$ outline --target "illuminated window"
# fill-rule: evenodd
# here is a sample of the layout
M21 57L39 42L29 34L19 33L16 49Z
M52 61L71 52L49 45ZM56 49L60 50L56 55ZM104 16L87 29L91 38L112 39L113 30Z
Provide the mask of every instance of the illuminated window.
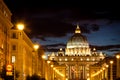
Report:
M16 62L15 61L15 56L12 56L12 63Z

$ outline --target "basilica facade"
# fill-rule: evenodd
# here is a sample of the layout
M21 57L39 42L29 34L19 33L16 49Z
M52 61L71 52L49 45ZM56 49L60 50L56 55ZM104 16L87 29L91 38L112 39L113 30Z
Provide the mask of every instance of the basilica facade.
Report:
M89 80L90 76L89 66L94 64L104 59L105 58L105 54L104 54L101 52L97 52L95 48L93 49L90 48L86 36L82 35L81 32L81 31L78 25L77 26L77 27L74 34L72 35L68 41L66 46L65 51L61 48L58 52L54 53L56 52L54 52L49 55L48 56L48 60L56 61L59 65L65 65L66 67L66 72L65 76L67 80Z

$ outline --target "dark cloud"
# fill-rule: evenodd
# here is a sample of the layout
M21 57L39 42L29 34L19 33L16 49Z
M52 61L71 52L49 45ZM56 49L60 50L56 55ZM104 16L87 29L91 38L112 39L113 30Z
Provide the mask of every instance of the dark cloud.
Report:
M112 45L100 46L94 45L90 45L91 48L96 48L98 50L107 50L116 49L116 47L118 51L120 47L120 44L116 44L118 45Z
M50 1L41 1L43 2L34 1L16 0L11 1L7 0L4 0L8 7L11 11L13 15L12 16L12 22L15 23L20 21L24 21L31 30L29 31L31 32L27 32L28 36L30 36L30 37L42 35L47 36L59 37L64 36L67 34L65 33L71 32L74 28L75 25L71 25L74 23L72 22L78 22L81 20L89 20L104 19L108 19L112 21L114 19L118 20L120 19L119 15L119 11L115 9L114 8L113 6L109 5L103 7L103 5L100 7L98 7L99 4L97 3L92 5L95 5L95 7L91 7L92 3L85 6L86 4L86 3L78 3L75 1L68 1L70 2L62 1L55 1L54 3ZM98 31L99 29L99 25L97 24L92 24L90 28L87 24L89 23L84 23L86 24L80 26L82 27L81 29L83 33L90 33L93 31ZM73 6L74 4L74 7L70 7ZM110 24L111 22L107 23Z
M120 52L120 50L118 49L115 49L111 50L107 50L110 52Z
M90 34L92 32L99 31L100 26L98 25L100 24L94 24L96 23L90 24L89 22L87 23L88 22L85 23L80 25L80 30L81 28L82 33L86 33Z
M47 41L45 37L43 36L37 36L34 38L39 39L43 41Z
M91 27L92 31L98 31L99 29L99 25L95 24L92 24Z
M45 51L52 52L59 52L57 51L61 48L63 48L64 51L66 44L60 43L59 44L55 44L47 45L41 45L43 46Z
M58 44L56 44L46 45L46 47L57 47L61 46L65 47L66 45L67 44L60 43Z
M96 48L97 51L103 51L112 52L116 52L120 51L120 44L116 45L112 45L100 46L94 45L90 45L91 50L94 48ZM59 44L55 44L47 45L43 45L46 51L55 52L57 52L60 48L64 48L62 49L64 50L66 46L66 44L60 43Z

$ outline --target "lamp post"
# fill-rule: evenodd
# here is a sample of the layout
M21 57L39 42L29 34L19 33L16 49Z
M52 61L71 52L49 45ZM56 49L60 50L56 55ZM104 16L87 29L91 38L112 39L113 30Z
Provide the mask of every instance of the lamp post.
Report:
M113 61L110 61L110 80L113 80L113 73L112 69L113 65Z
M33 46L36 57L37 57L36 62L36 71L38 74L38 51L39 45L38 44L34 44ZM34 55L34 54L33 53L33 55Z
M14 68L14 80L15 80L16 76L15 73L16 75L15 70L15 56L12 56L12 61Z
M17 25L16 26L19 31L19 39L22 39L22 34L23 32L22 31L24 30L24 26L26 26L22 23L17 23ZM24 61L24 59L22 60L23 62L22 66L24 67L20 67L23 69L22 75L24 76L22 76L23 80L25 80L25 72L24 74L25 70L24 64L25 66ZM23 55L24 55L24 54L23 53ZM14 64L15 64L15 63L14 62ZM15 65L14 66L15 68ZM14 74L15 74L15 73L14 72Z
M106 66L105 71L105 76L106 80L108 80L108 69L109 65L106 64L105 68Z
M52 64L50 65L51 69L51 73L50 73L52 76L50 76L51 78L51 80L53 80L53 68L55 66Z
M51 61L48 60L46 66L46 71L49 71L45 74L47 74L46 77L46 79L51 80L51 78L49 77L52 77L48 75L52 75L50 74L51 70L50 72L50 67Z
M42 55L42 68L41 69L42 77L45 78L45 69L46 67L45 64L46 66L45 62L46 56L44 55Z
M116 70L117 72L116 77L119 78L120 76L119 77L120 72L118 71L120 71L119 66L119 60L120 56L118 55L116 55L117 62L117 66Z
M24 28L24 24L20 23L18 23L17 26L18 30L23 30Z

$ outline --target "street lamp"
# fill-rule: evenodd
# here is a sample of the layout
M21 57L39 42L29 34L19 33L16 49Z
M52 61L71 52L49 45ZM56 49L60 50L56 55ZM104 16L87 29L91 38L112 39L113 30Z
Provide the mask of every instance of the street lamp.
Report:
M45 64L46 66L45 59L46 59L46 55L42 55L42 63L41 68L42 66L41 70L42 74L42 78L45 78L45 72L46 68Z
M33 46L35 54L32 55L36 55L37 58L35 59L37 60L36 63L37 63L36 66L37 68L34 69L37 69L36 71L38 71L38 52L37 49L38 51L39 45L38 44L34 44ZM32 58L32 60L33 60L33 59ZM33 62L32 63L33 65Z
M34 44L34 49L37 50L38 50L39 46L38 44Z
M24 24L21 23L17 24L18 31L19 30L23 30L24 28Z
M50 62L51 61L47 61L48 65Z
M120 76L119 77L120 72L118 71L120 71L119 66L120 62L119 64L119 60L120 56L118 55L116 55L117 63L117 69L116 67L117 75L116 75L118 79Z
M46 56L44 55L42 55L42 59L45 60L46 58Z
M15 56L12 56L12 62L14 66L14 80L15 80L16 77L15 72Z
M113 61L110 61L110 80L113 80L113 70L112 72Z
M23 39L22 36L23 34L23 30L25 25L22 23L17 23L16 26L19 31L19 39ZM25 71L25 67L23 66L22 70L23 68L23 72L22 72L23 74L22 78L23 76L23 80L24 80L25 76L24 69ZM24 64L25 63L21 64L24 65ZM23 61L24 63L24 58ZM14 66L15 68L15 65ZM14 74L15 74L15 73L14 72Z

